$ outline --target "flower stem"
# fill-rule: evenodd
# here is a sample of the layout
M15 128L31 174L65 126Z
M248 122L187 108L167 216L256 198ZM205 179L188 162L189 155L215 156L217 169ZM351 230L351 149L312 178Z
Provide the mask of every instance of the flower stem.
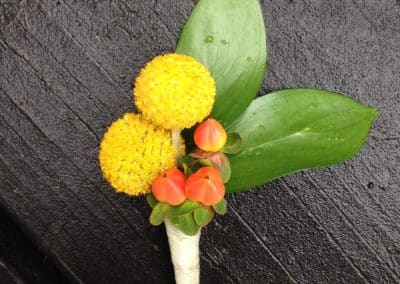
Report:
M193 236L186 235L178 229L167 219L165 219L165 225L169 243L172 262L174 267L175 278L176 284L200 284L200 275L199 244L201 229ZM179 158L181 139L181 129L173 129L171 134L172 144L174 145L176 152L176 159Z
M199 243L201 231L200 229L194 236L190 236L185 234L178 229L167 219L165 221L165 225L168 237L172 262L174 267L175 278L176 284L198 284L200 279L199 249Z

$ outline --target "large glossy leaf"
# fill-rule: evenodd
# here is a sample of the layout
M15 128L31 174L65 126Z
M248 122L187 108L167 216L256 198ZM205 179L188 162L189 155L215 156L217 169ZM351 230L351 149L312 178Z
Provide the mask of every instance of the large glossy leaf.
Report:
M358 152L367 137L373 120L377 113L376 109L368 108L341 95L325 91L312 89L292 89L279 91L254 100L247 110L228 127L229 131L239 132L243 140L243 147L238 154L230 156L231 160L232 176L227 185L228 192L243 191L289 173L305 169L326 166L341 162L351 157Z
M262 14L258 0L199 0L184 28L177 46L176 52L193 56L208 67L217 84L217 96L212 115L226 126L246 109L257 93L264 77L267 53L265 29Z

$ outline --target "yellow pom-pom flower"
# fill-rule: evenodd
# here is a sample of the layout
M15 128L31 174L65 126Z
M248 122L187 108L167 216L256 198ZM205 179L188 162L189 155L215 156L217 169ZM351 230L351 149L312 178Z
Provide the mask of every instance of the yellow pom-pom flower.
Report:
M150 192L150 188L151 182L165 170L174 166L176 156L184 154L184 145L181 140L181 146L180 153L177 154L171 139L171 131L165 129L155 125L147 120L140 114L127 113L121 118L114 122L105 133L100 145L99 160L101 169L106 180L114 187L116 191L125 193L134 196L144 194Z
M178 129L189 128L209 115L212 109L216 92L215 82L206 67L192 57L184 55L174 54L169 54L156 57L145 66L141 71L135 82L135 86L133 91L136 105L145 117L162 127L170 129Z

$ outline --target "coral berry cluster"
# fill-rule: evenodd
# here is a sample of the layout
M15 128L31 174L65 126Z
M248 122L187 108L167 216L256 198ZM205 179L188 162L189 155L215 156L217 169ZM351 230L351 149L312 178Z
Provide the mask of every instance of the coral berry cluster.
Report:
M193 174L186 180L183 172L176 168L168 169L165 173L154 180L152 184L152 192L155 198L160 202L165 202L171 205L178 205L182 203L187 199L199 202L207 206L211 206L216 204L221 201L225 193L225 189L221 174L218 170L212 167L201 167L197 172Z
M155 225L161 224L164 218L168 217L170 221L189 234L196 232L196 228L204 226L211 221L215 213L222 215L226 212L226 202L224 198L225 192L225 183L229 180L231 172L230 170L229 157L223 152L230 153L238 150L241 145L240 136L236 133L228 135L222 125L216 119L209 118L198 125L194 132L193 140L197 148L191 153L178 159L178 167L173 167L167 170L153 181L152 186L152 194L148 194L148 200L153 209L152 213L150 217L150 222Z

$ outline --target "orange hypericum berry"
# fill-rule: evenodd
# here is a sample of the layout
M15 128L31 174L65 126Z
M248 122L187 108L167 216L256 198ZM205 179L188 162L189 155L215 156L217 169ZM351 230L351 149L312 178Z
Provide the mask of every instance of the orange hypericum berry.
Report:
M212 152L216 152L222 149L226 142L227 138L227 134L225 130L222 126L216 119L209 118L201 123L196 129L194 135L194 141L197 146L202 150Z
M152 192L155 198L160 202L165 202L171 205L178 205L182 203L186 199L184 191L185 181L185 174L178 169L174 167L167 170L160 176L155 179L152 183Z
M197 201L209 206L216 204L221 201L225 193L225 189L221 174L218 170L212 167L202 167L196 172L190 176L186 182L185 187L185 193L187 198L193 201Z

